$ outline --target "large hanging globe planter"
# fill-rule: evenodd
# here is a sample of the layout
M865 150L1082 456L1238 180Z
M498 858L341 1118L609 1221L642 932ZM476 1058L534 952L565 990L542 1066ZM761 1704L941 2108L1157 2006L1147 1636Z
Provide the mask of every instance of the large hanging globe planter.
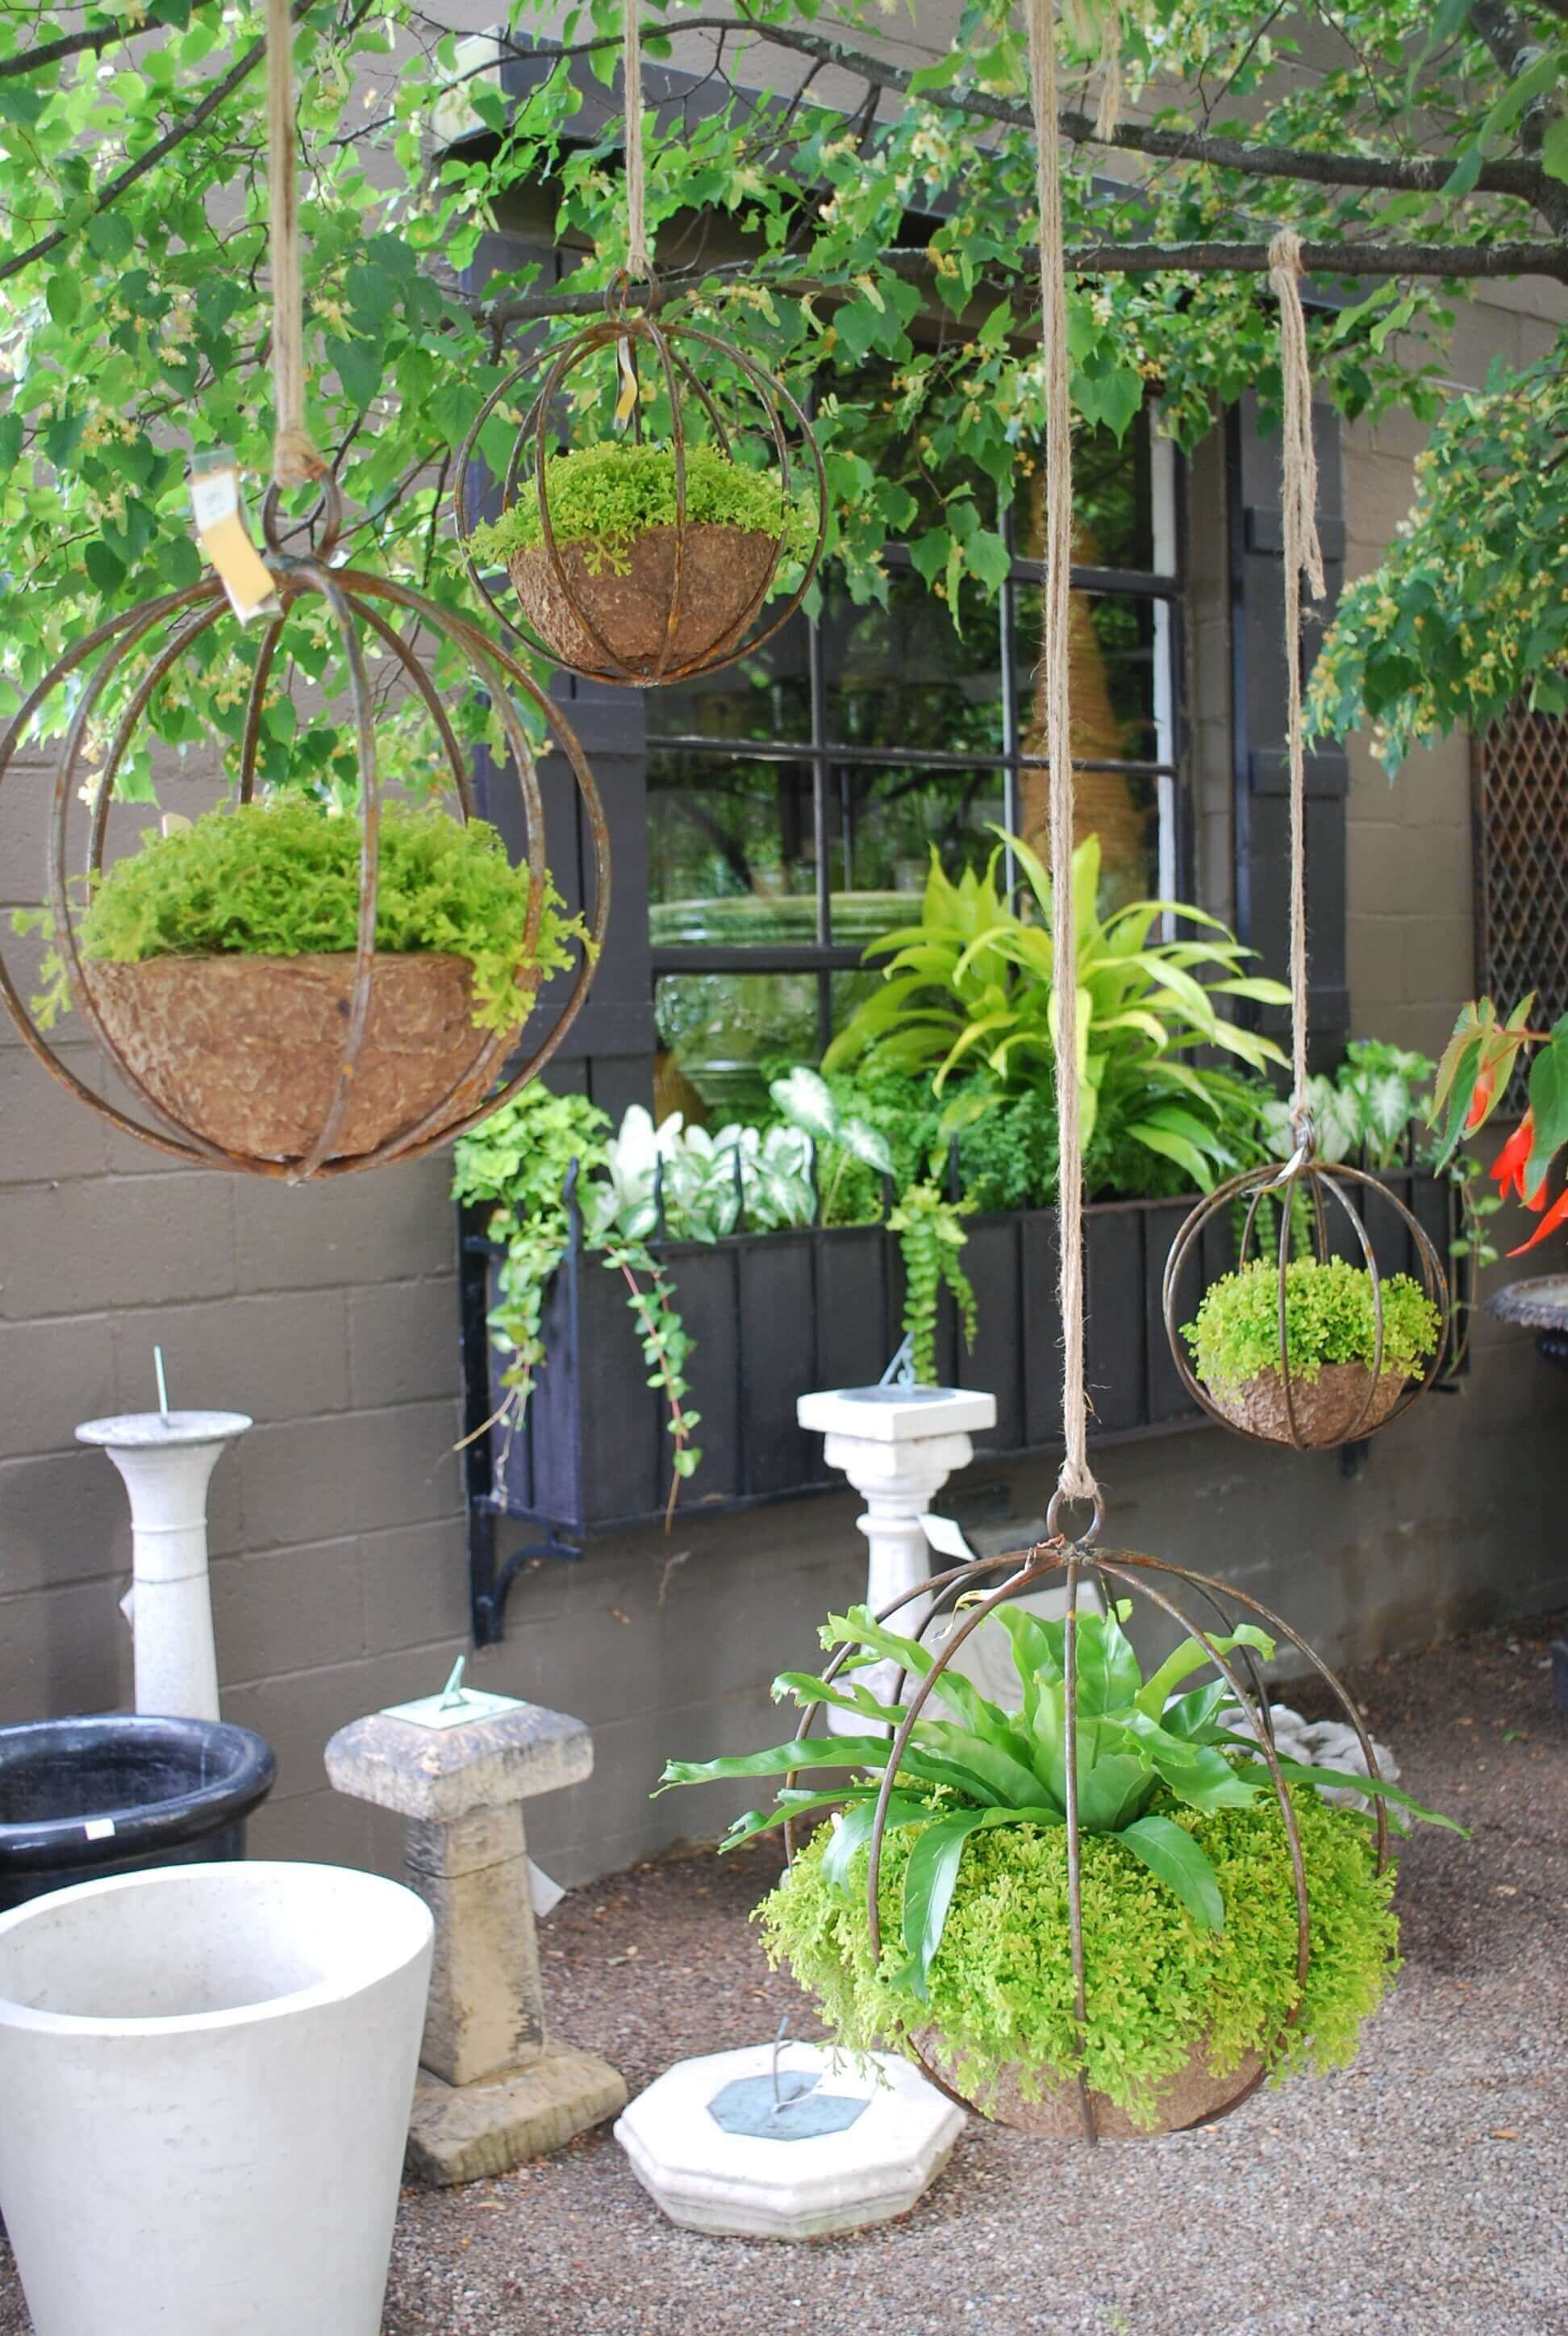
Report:
M765 1752L667 1767L667 1785L768 1776L778 1782L776 1806L737 1820L729 1846L784 1823L792 1864L760 1914L770 1959L788 1965L847 2048L901 2049L948 2097L1000 2123L1049 2137L1132 2138L1204 2126L1242 2105L1269 2076L1352 2059L1362 2020L1379 2002L1396 1956L1386 1799L1417 1809L1379 1771L1359 1716L1321 1662L1290 1627L1244 1594L1163 1559L1053 1540L1030 1551L971 1562L902 1594L898 1608L831 1618L823 1640L838 1650L819 1679L791 1671L776 1682L807 1714L792 1741ZM1261 1669L1281 1642L1332 1690L1360 1743L1365 1776L1301 1767L1274 1745ZM961 1657L976 1630L1007 1628L1018 1679L1015 1708L980 1693ZM1140 1600L1185 1638L1146 1673L1123 1628ZM1375 1815L1325 1803L1320 1785L1369 1796ZM892 1685L872 1691L868 1662L893 1670ZM911 1637L888 1625L916 1611L924 1617ZM1042 1589L1057 1592L1055 1617L1037 1601Z
M280 549L276 494L266 505L267 563L278 595L245 683L234 803L110 861L105 851L117 781L160 690L172 686L195 703L202 683L197 648L229 614L224 587L215 576L116 616L70 650L33 692L0 746L3 782L36 717L60 692L73 707L56 764L49 846L47 919L64 995L146 1115L126 1111L86 1085L50 1043L43 1015L0 961L0 992L32 1053L76 1096L116 1126L185 1162L300 1181L413 1158L454 1136L531 1078L559 1046L583 1003L609 910L609 871L605 822L591 771L570 728L521 663L462 617L398 581L328 563L341 516L336 488L327 481L315 550L297 558ZM353 779L346 786L269 789L262 776L266 711L276 674L323 608L326 620L305 644L311 687L348 692ZM414 639L423 633L453 647L498 718L519 795L525 851L514 869L497 832L478 819L468 757ZM563 916L548 871L540 753L562 755L583 808L592 916L587 927ZM435 784L423 810L387 797L378 765L377 728L386 715L371 666L410 692L433 733ZM574 978L549 1030L521 1064L511 1061L542 978L572 960ZM85 818L84 885L71 881L72 827ZM268 951L264 937L275 922L288 939ZM297 943L316 918L320 945Z
M789 391L729 340L687 321L660 322L656 283L646 310L627 306L628 282L618 277L607 295L605 317L521 365L485 402L457 459L456 513L474 582L498 613L553 662L588 678L646 688L720 669L769 639L798 608L821 560L828 511L825 470L806 415ZM498 407L527 400L502 478L498 517L477 524L470 474L482 432ZM505 607L487 581L486 568L505 567L518 606Z

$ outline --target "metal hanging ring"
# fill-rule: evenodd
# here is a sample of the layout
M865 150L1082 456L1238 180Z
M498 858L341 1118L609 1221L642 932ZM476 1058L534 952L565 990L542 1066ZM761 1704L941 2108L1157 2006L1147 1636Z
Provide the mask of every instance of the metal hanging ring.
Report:
M282 492L276 483L268 486L262 504L261 521L263 537L269 553L278 560L307 559L327 563L339 540L344 516L343 498L336 476L328 470L322 474L317 502L303 520L291 521L283 508ZM307 548L303 553L291 553L287 548L288 539L302 532L307 536Z
M1061 1530L1059 1521L1064 1504L1075 1506L1085 1505L1092 1500L1092 1517L1087 1531L1072 1538L1075 1548L1085 1549L1096 1543L1105 1523L1103 1498L1098 1488L1092 1496L1069 1494L1059 1485L1053 1493L1047 1506L1046 1521L1047 1543L1061 1543L1066 1538Z

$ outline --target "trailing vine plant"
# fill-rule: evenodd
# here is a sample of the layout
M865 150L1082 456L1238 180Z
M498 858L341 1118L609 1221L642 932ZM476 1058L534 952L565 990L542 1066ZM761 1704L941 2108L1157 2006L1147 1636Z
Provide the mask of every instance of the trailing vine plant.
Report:
M453 1198L471 1205L492 1204L487 1232L501 1251L489 1321L493 1345L509 1358L501 1377L502 1399L480 1433L502 1425L509 1437L520 1428L546 1354L541 1329L544 1290L570 1245L571 1176L575 1165L579 1182L610 1164L609 1119L583 1095L554 1095L535 1083L458 1142L454 1153ZM699 1416L687 1404L684 1366L691 1349L668 1278L640 1232L614 1227L614 1209L607 1219L601 1209L591 1219L585 1211L585 1239L623 1280L653 1386L666 1392L674 1451L667 1528L681 1481L694 1474L702 1455L691 1438Z
M974 1291L959 1258L967 1238L960 1218L974 1206L969 1200L950 1201L932 1181L912 1183L887 1221L889 1230L898 1236L905 1270L904 1330L916 1380L927 1386L936 1382L935 1337L940 1290L945 1285L955 1301L966 1345L972 1346L978 1324Z

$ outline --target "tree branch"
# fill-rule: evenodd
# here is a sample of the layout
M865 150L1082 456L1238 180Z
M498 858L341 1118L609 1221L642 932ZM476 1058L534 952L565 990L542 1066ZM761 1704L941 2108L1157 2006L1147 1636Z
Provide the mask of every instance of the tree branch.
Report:
M1505 79L1513 83L1549 51L1536 36L1534 27L1524 24L1505 0L1472 0L1467 14L1472 29L1483 42ZM1519 126L1519 144L1533 164L1539 161L1547 125L1561 111L1558 100L1544 93L1526 106ZM1568 237L1568 184L1543 174L1544 185L1537 205L1558 234Z
M212 84L203 100L141 155L98 190L91 216L97 216L197 131L246 79L266 54L265 38L253 43L227 74ZM0 283L60 248L74 230L59 228L0 263ZM312 4L312 0L293 0L289 21L297 24Z
M168 27L151 24L144 19L137 24L128 17L94 29L80 31L0 59L0 80L26 75L82 53L101 53L105 47ZM212 0L191 0L192 10L212 5Z
M1323 277L1488 278L1538 275L1568 284L1568 248L1541 240L1477 245L1303 243L1302 260L1308 273ZM1068 246L1064 258L1068 273L1078 275L1268 273L1267 243L1207 241L1173 244L1099 243ZM661 296L672 299L741 280L786 297L843 301L860 297L854 284L814 277L772 277L749 259L661 278ZM492 303L469 302L476 319L493 333L547 318L598 316L604 307L601 290L535 292ZM937 273L929 250L919 248L884 252L881 263L900 277L931 287ZM1027 279L981 277L975 290L1018 291ZM648 287L638 284L626 294L634 306L646 301Z
M1236 171L1243 176L1397 192L1437 193L1451 172L1452 156L1380 157L1294 148L1192 131L1164 130L1130 122L1120 122L1107 138L1097 138L1092 116L1066 109L1058 115L1062 135L1069 141ZM745 34L849 73L891 93L907 96L911 73L871 54L798 27L762 23L743 15L734 18L690 17L657 28L661 31ZM914 102L960 112L1027 131L1032 127L1027 105L968 87L918 91ZM1538 206L1552 183L1533 161L1506 157L1482 165L1475 190L1508 196ZM619 33L577 44L502 44L521 61L554 63L619 44Z

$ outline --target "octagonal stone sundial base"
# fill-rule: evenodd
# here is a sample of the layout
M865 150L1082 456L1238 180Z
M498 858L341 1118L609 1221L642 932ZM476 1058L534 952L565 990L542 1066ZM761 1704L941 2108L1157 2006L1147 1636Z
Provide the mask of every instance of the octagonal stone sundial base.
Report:
M778 2136L732 2130L737 2103L755 2107L757 2080L770 2090L774 2047L768 2043L678 2063L640 2095L619 2117L613 2131L639 2181L672 2222L706 2234L800 2241L847 2232L910 2213L948 2160L965 2117L909 2064L891 2055L873 2055L865 2065L817 2046L786 2044L779 2075L786 2107ZM788 2114L815 2103L811 2117Z

